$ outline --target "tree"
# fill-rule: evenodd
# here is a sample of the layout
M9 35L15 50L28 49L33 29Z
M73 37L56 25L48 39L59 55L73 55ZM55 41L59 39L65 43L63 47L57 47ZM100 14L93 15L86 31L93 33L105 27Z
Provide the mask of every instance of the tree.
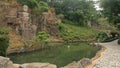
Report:
M104 15L104 16L108 18L109 22L115 25L117 25L120 21L120 17L119 19L120 13L120 0L100 0L100 5L103 9L103 11L102 11Z
M55 3L51 6L54 7L55 7L56 11L56 14L64 14L65 19L72 20L70 21L76 22L80 25L85 25L85 24L88 20L95 19L92 17L95 17L96 11L96 9L94 7L94 2L93 1L83 0L64 0L60 2L52 2Z
M36 11L33 13L39 13L40 15L40 13L48 11L48 4L46 2L39 0L16 0L23 5L26 5L34 11Z

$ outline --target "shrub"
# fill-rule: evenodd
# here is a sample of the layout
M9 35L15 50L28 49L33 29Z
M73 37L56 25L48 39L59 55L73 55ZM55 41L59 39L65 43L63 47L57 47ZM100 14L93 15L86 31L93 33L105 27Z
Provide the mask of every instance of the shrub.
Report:
M7 35L9 32L9 30L5 28L0 28L0 55L2 56L6 56L6 51L9 45L9 37Z
M0 55L2 56L6 56L6 51L9 45L9 40L8 36L2 35L0 37Z
M4 35L9 33L9 29L0 28L0 35Z
M103 42L107 40L108 39L108 35L104 32L100 32L96 38L97 41L99 42Z
M47 40L49 38L49 34L48 34L44 32L38 32L38 34L35 38L35 40L36 42L43 41Z
M118 40L118 44L120 44L120 37Z

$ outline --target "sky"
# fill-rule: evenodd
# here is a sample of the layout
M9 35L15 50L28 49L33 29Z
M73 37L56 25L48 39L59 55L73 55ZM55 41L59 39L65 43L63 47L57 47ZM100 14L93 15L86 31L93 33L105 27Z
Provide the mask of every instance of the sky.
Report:
M96 11L97 10L102 10L102 7L101 9L98 2L97 4L95 4ZM99 0L92 0L96 2L97 1Z

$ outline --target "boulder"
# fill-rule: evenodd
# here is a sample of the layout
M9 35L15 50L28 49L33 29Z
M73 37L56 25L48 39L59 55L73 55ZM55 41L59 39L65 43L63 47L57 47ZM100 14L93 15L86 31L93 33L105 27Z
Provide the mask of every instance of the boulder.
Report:
M20 68L57 68L57 66L52 64L46 63L26 63L21 65L20 64Z
M11 67L12 68L13 63L11 63L13 62L8 59L10 58L7 58L0 56L0 68L10 68Z
M57 68L57 66L53 64L47 63L27 63L19 65L20 64L13 64L13 62L9 60L9 58L4 57L0 56L0 68Z
M84 58L80 60L80 64L81 68L85 68L89 65L93 63L92 62L91 59L87 58Z
M81 60L77 62L75 61L71 63L64 67L61 68L85 68L91 64L92 64L92 63L91 59L87 58L85 58L81 59Z

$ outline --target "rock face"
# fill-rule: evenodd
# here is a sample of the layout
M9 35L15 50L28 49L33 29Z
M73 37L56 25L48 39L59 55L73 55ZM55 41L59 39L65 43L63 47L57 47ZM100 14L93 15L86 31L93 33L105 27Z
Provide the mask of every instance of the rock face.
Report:
M48 12L45 12L42 14L41 21L38 25L39 29L38 27L38 31L46 31L44 32L48 33L53 36L57 36L59 33L59 29L57 27L56 23L57 19L55 13L55 9L54 8L50 8ZM39 28L39 26L40 26L40 27Z
M29 40L34 39L32 38L36 35L37 27L36 25L32 24L30 15L28 11L28 6L24 5L25 6L18 5L18 3L13 4L7 3L0 3L0 22L4 22L2 23L0 23L0 26L4 27L3 26L9 27L7 26L9 26L14 30L12 31L16 32L16 34L20 34L23 38Z
M58 20L58 19L55 14L55 10L54 8L50 8L48 12L41 13L43 14L41 15L37 15L33 14L33 15L29 13L29 9L28 6L24 5L24 6L19 5L21 4L15 3L17 4L12 4L12 5L8 3L2 4L0 2L0 20L1 18L0 22L4 22L5 23L0 23L0 26L8 26L12 27L14 32L16 32L16 34L21 35L24 39L28 40L32 40L36 35L36 33L40 31L44 31L44 32L48 33L53 36L57 36L59 33L59 29L57 27L56 23Z
M19 24L18 30L19 34L24 38L28 40L30 40L34 38L36 36L37 26L32 24L31 21L28 11L28 7L25 5L24 4L23 9L20 13L19 11L18 18L19 20L18 21L20 25Z

